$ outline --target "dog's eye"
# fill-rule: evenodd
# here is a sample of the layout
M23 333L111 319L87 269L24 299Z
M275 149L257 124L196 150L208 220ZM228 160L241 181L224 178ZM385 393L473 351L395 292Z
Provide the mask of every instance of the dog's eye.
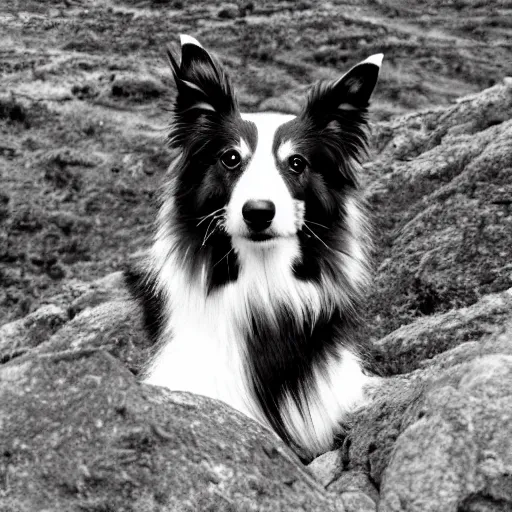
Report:
M229 170L234 170L238 168L241 164L242 159L238 151L234 150L228 150L221 155L221 161L224 166Z
M288 159L290 169L294 172L298 174L301 174L305 169L307 165L307 162L302 157L297 155L293 155Z

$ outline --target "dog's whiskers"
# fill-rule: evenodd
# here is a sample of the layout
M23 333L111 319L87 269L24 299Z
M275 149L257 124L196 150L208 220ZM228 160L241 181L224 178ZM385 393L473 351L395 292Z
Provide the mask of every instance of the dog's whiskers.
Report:
M324 242L307 224L304 224L304 227L308 229L314 237L320 241L325 247L334 252L336 251L333 249Z
M308 224L313 224L320 227L327 229L329 229L328 227L322 224L312 221L308 220L304 220L304 223Z
M210 222L206 230L205 236L201 245L202 248L213 233L214 233L218 226L218 218L220 217L213 217ZM209 232L212 223L215 223L212 230Z
M198 226L210 217L214 216L219 212L223 211L225 208L226 207L222 207L214 211L209 214L202 217L199 217L198 220L200 221L196 226L196 227ZM219 215L219 217L223 215L223 213Z
M208 227L210 226L212 221L222 222L223 220L223 214L219 214L212 217L211 218L210 225L209 223Z
M235 249L233 248L231 248L224 256L213 265L213 267L217 266L220 263L226 258L228 257L230 253Z

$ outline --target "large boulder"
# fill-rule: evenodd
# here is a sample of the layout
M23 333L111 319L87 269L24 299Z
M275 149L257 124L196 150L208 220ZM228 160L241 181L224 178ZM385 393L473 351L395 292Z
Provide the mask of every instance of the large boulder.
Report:
M403 375L385 379L375 393L371 405L354 416L339 455L339 464L332 467L330 490L345 490L347 475L364 474L380 493L379 511L449 511L512 510L512 487L510 478L512 466L512 450L510 444L512 435L512 314L508 319L495 333L470 341L461 340L461 344L433 358L421 368ZM426 328L429 324L428 319L417 321L416 328L409 331L410 339L402 332L401 343L414 342L423 322ZM453 328L463 332L468 325L463 320L453 322ZM505 293L511 298L511 290Z
M385 511L421 512L448 511L512 511L512 349L509 354L482 356L455 369L451 368L440 373L421 398L421 406L415 404L405 411L401 430L382 476L380 510ZM508 329L506 342L512 345L512 329Z
M376 340L420 316L445 312L454 308L473 304L484 294L502 291L512 286L510 254L512 226L511 205L512 189L512 80L508 80L477 95L462 99L450 108L412 114L376 126L374 137L377 156L366 166L367 196L374 214L377 242L375 287L370 300L370 333Z
M184 393L167 393L161 388L139 385L123 364L103 351L89 350L72 350L56 353L20 357L0 368L0 401L2 405L0 451L1 456L0 469L5 486L0 497L0 509L13 511L72 510L158 511L235 510L273 511L277 510L318 511L334 510L335 502L302 467L296 458L278 438L256 423L226 406L213 400Z

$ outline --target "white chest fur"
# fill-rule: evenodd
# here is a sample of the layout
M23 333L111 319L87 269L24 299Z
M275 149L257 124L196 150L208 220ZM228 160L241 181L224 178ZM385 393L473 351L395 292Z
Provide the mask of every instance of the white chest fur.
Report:
M238 313L230 304L230 293L225 289L206 297L203 287L199 281L192 283L186 277L175 274L172 283L173 294L170 298L169 309L171 313L162 336L162 347L154 359L147 373L147 382L177 390L188 391L222 400L248 415L255 416L249 394L244 366L244 348L237 318Z
M280 321L273 314L275 305L285 303L292 308L298 320L307 316L314 321L316 315L334 306L331 302L332 290L325 286L299 281L292 274L291 263L299 251L297 239L291 238L274 247L263 247L257 252L246 240L233 243L240 262L240 273L237 280L207 295L204 280L199 276L192 281L172 255L160 267L159 284L168 291L170 313L161 340L161 348L148 368L146 382L176 390L187 391L219 399L268 426L252 390L248 357L245 336L251 325L251 310L256 306L264 309L268 321ZM345 414L362 402L364 385L369 378L362 373L358 358L346 349L342 349L321 368L313 368L313 380L301 398L301 409L310 412L302 415L296 401L289 396L285 396L280 408L285 426L296 442L314 453L328 450ZM266 340L271 351L273 339Z
M201 275L191 281L190 275L171 257L164 265L159 279L170 291L168 295L170 313L163 336L163 346L153 361L147 373L147 382L168 387L175 390L185 390L223 400L245 413L261 420L261 413L255 405L248 380L248 363L244 336L250 326L251 310L255 304L265 309L271 320L274 304L283 300L296 304L297 313L304 316L306 307L317 309L321 306L319 295L313 287L300 297L297 281L293 278L289 263L297 253L296 242L291 239L288 243L281 242L279 247L263 249L257 252L245 246L251 242L240 242L236 248L241 262L240 274L237 280L210 294L206 294L206 285ZM305 300L309 296L309 305Z

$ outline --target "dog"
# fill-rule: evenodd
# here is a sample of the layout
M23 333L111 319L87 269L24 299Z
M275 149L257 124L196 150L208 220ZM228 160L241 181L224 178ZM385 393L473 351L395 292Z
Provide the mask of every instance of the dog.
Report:
M374 378L363 370L364 345L355 335L370 274L371 235L358 181L362 159L367 151L367 108L378 77L383 54L374 55L354 67L338 80L318 83L311 89L301 113L296 116L279 113L241 113L230 80L220 63L193 37L181 35L181 60L168 52L177 92L168 143L179 155L171 163L162 196L154 242L141 268L127 272L127 282L143 308L147 329L156 342L156 351L142 374L146 383L213 397L228 404L275 431L285 442L311 457L329 450L349 413L364 404L366 388Z

